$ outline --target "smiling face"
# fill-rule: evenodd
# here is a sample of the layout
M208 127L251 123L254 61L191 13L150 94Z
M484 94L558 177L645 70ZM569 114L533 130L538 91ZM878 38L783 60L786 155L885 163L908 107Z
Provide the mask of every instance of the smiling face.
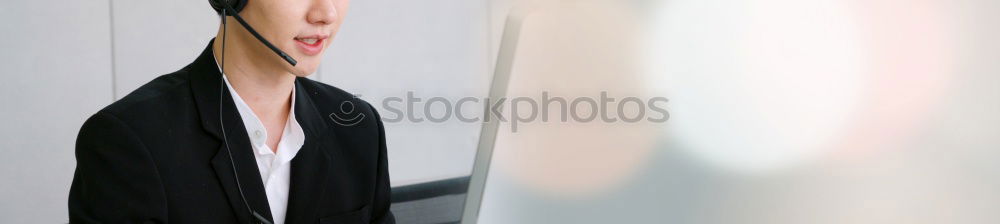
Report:
M298 64L293 67L256 40L252 35L240 26L231 18L230 28L237 28L242 32L231 32L230 41L235 40L251 59L255 66L261 66L269 70L280 70L299 76L306 76L315 72L321 61L323 53L337 33L346 13L350 0L250 0L240 14L250 25L266 39L296 60Z

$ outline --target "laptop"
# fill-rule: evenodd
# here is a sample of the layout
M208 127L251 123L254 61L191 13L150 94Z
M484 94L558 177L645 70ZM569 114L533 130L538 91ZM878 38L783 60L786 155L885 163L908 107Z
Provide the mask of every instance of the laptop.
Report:
M469 182L461 220L461 224L476 224L478 219L490 166L498 130L500 125L499 119L492 117L482 125L474 163ZM507 17L505 26L502 35L498 55L488 97L492 99L506 98L512 68L523 21L528 14L526 10L514 9Z

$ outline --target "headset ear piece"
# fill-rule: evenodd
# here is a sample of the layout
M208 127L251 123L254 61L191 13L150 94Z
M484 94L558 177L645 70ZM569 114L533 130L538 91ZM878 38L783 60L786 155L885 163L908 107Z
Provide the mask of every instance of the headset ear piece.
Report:
M225 4L229 4L234 10L235 8L235 12L229 12L232 13L237 13L241 11L246 5L248 1L249 0L208 0L213 9L218 13L221 14L222 10L226 7Z

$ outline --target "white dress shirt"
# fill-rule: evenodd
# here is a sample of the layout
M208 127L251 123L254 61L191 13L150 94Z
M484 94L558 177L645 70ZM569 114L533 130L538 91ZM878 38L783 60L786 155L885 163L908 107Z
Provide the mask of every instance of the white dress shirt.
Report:
M266 128L252 110L232 87L227 78L223 75L225 83L229 90L248 134L265 189L273 220L275 224L283 224L285 220L289 191L291 162L304 143L305 136L301 127L295 118L295 92L294 87L291 96L291 105L284 131L277 145L276 154L266 143L268 134Z

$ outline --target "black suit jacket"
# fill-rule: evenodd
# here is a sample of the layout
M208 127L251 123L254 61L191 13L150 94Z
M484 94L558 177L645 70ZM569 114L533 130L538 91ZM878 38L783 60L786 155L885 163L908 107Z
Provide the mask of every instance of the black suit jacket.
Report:
M249 206L265 217L271 220L270 210L248 136L228 90L223 85L210 45L193 63L178 71L159 77L96 113L85 122L77 138L76 149L77 166L69 195L69 215L71 223L248 223L253 221L237 187L237 175ZM395 223L390 210L390 192L384 131L378 112L367 103L340 89L304 78L297 78L295 85L295 115L305 134L304 144L291 163L291 176L286 223ZM224 123L227 137L238 172L234 172L223 142L220 120Z

